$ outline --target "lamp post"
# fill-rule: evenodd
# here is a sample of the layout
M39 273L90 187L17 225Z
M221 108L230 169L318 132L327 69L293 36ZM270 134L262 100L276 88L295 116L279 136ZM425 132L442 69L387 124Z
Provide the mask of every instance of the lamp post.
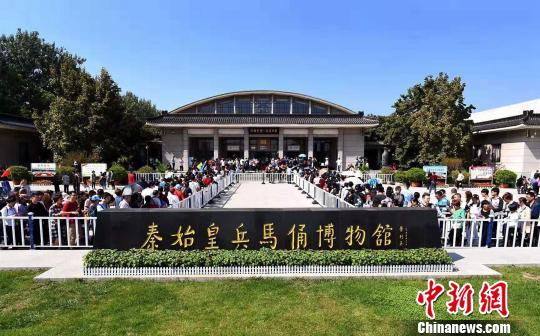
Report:
M145 145L146 153L146 163L148 167L149 165L149 148L148 144Z

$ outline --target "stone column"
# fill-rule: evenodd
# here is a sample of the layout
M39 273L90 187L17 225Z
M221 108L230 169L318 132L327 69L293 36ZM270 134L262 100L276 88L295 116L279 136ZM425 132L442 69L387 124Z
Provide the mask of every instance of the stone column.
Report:
M344 140L343 129L339 129L338 132L337 151L337 155L339 160L341 160L343 166L344 158L343 156L344 152Z
M312 129L308 129L308 141L307 152L308 150L307 156L312 158L314 153L313 147L314 147L313 135L313 131Z
M219 158L219 140L218 129L214 129L213 146L213 151L214 153L213 158L215 159Z
M284 156L284 137L283 130L281 127L279 130L278 147L278 156L279 158L283 158Z
M188 130L183 128L182 133L182 157L184 168L184 170L188 171L191 164L191 162L189 162L189 141Z
M244 130L244 157L245 159L249 159L249 130L250 129L246 128Z

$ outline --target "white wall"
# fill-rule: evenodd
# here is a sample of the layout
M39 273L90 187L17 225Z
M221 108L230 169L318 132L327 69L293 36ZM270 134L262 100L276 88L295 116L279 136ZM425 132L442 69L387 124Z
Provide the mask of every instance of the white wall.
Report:
M359 128L358 129L350 128L352 129L346 128L343 131L343 150L344 156L343 160L344 164L343 165L345 169L349 164L354 164L356 160L356 157L360 156L360 157L364 156L364 135L363 130Z
M176 162L176 169L178 169L178 164L179 158L183 156L183 138L182 129L163 129L162 140L162 159L165 164L169 163L172 167L172 162L173 154Z

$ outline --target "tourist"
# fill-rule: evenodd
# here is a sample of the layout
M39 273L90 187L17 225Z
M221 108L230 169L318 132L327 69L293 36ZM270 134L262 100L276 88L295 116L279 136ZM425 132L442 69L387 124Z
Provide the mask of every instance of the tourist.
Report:
M449 243L453 246L461 246L462 235L463 227L463 223L465 222L466 216L465 212L463 208L461 208L461 202L455 198L452 202L451 210L452 226L450 227L449 238Z
M32 227L33 231L33 238L35 244L48 245L49 241L48 230L47 226L44 227L40 224L44 223L39 219L33 219ZM40 192L33 192L31 195L31 202L27 209L29 213L33 213L33 217L48 217L48 212L44 205L40 200Z
M67 237L65 224L62 225L60 218L50 220L49 225L51 232L51 242L53 246L60 246L62 241L67 243ZM63 198L61 194L55 194L52 199L53 203L49 209L49 216L54 218L63 216L61 214L63 207Z
M463 189L463 182L465 178L464 174L460 171L459 170L457 177L456 176L456 181L455 185L458 190L460 188Z
M72 192L67 202L64 203L61 213L62 216L67 217L79 217L79 206L77 194L76 192ZM71 219L68 220L69 241L72 246L76 244L76 226L78 225L78 221Z
M91 173L91 188L93 189L97 188L96 187L97 176L94 170Z
M4 238L4 243L8 245L22 245L23 241L22 240L21 232L20 228L21 222L15 219L9 219L9 217L18 217L22 215L19 210L20 204L17 203L16 195L12 195L7 198L6 203L7 203L0 211L1 216L3 225L6 229L6 235Z

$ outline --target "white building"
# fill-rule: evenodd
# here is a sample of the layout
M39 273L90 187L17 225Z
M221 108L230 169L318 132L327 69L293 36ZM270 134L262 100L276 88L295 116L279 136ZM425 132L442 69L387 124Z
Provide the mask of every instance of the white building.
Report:
M316 158L321 163L328 157L330 168L335 168L336 159L340 158L345 166L354 163L357 157L364 157L364 129L377 126L378 122L337 104L318 98L297 93L277 91L259 90L227 93L199 100L178 108L167 114L147 120L147 125L162 129L162 160L174 167L173 162L182 158L185 168L194 160L203 160L221 158L257 158L263 160L286 157L293 158L301 154Z
M493 164L499 167L511 170L519 174L527 175L540 169L540 99L520 103L473 113L470 118L473 122L473 145L474 157L487 164Z

